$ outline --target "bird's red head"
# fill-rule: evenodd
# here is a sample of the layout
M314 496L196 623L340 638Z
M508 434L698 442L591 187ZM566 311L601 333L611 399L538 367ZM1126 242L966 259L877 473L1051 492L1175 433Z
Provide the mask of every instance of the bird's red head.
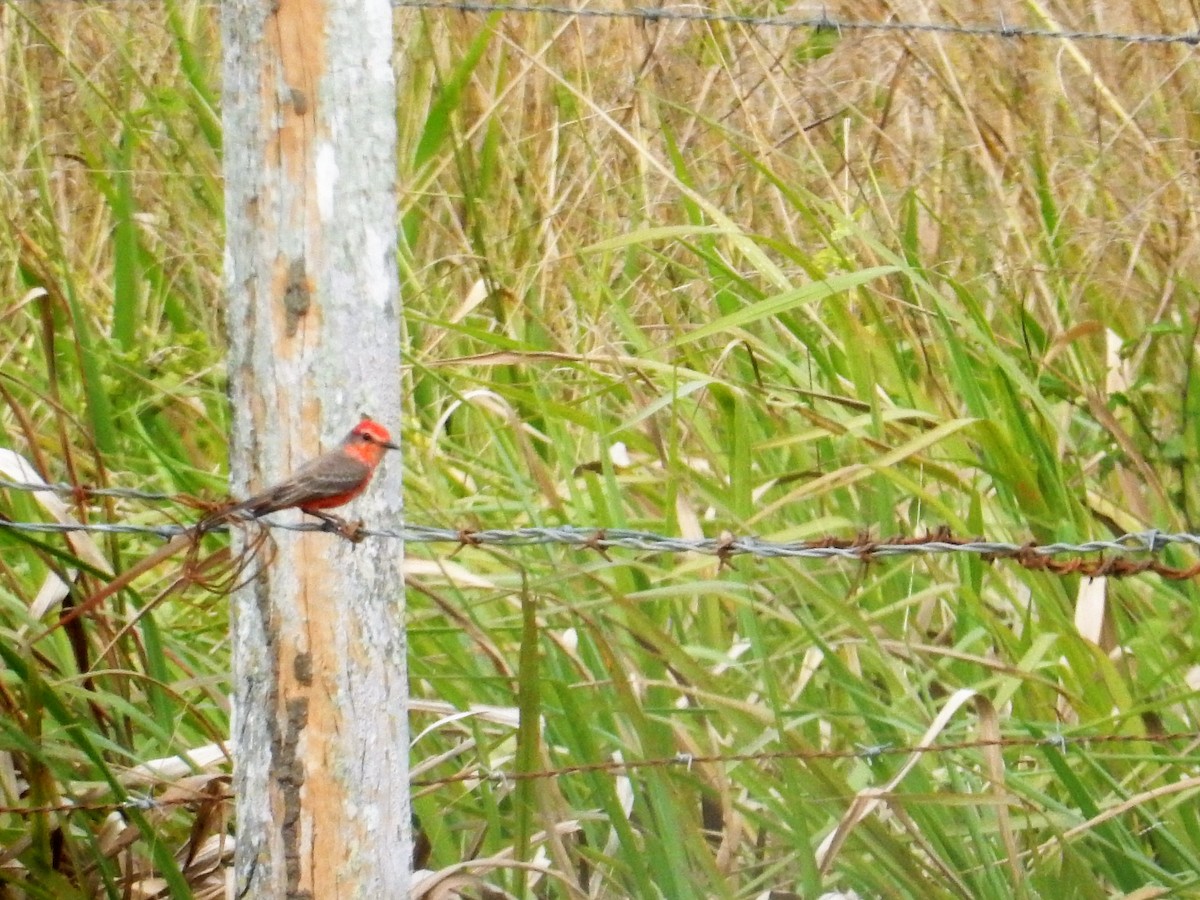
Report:
M390 434L385 427L369 418L364 417L347 436L341 444L346 452L373 467L378 464L387 449L399 450L400 446L391 440Z
M399 445L391 441L390 433L379 423L367 417L363 417L359 424L352 431L349 437L353 439L370 441L381 445L389 449L400 449Z

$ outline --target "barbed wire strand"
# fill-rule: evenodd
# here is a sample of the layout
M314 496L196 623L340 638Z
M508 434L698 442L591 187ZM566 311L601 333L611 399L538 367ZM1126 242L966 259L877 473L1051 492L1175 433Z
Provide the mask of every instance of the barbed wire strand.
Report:
M74 485L66 483L47 483L25 482L0 478L0 489L8 489L26 492L47 492L75 496L81 499L92 497L104 497L122 499L130 499L154 502L178 502L182 495L114 487L104 488L85 485Z
M861 563L903 556L964 553L987 559L1010 559L1029 569L1065 574L1120 577L1151 572L1172 580L1186 580L1200 575L1200 563L1184 568L1171 567L1155 559L1131 560L1131 554L1157 555L1173 544L1200 548L1200 534L1158 531L1132 532L1111 539L1039 544L960 538L943 528L920 536L877 539L864 532L850 539L833 536L803 541L775 541L752 536L737 536L727 533L715 538L682 538L647 531L565 525L499 529L449 528L407 523L399 528L361 528L355 538L385 539L424 544L445 543L461 546L511 548L541 545L559 545L606 554L610 550L676 554L693 553L718 557L723 563L739 556L773 559L843 560ZM178 524L140 525L116 522L93 523L12 521L0 517L0 529L35 534L95 533L100 534L140 534L167 540L191 530ZM42 484L0 480L0 488L28 491L53 491L80 496L122 497L143 500L182 500L196 506L192 498L119 488L98 489L64 484ZM329 531L329 525L303 522L287 523L266 518L253 520L259 527L298 532ZM1062 555L1076 558L1058 560Z
M925 33L959 36L1072 41L1095 41L1150 45L1200 45L1200 31L1185 33L1135 33L1042 28L1007 24L1001 20L993 24L984 23L918 22L887 20L840 19L825 12L810 16L765 16L680 7L632 8L577 7L526 3L493 3L480 0L393 0L392 7L433 11L451 11L476 14L498 13L580 18L637 20L646 23L668 21L742 25L747 27L882 32Z
M408 523L398 528L364 529L357 533L363 537L402 540L409 543L450 543L459 545L510 547L557 544L600 551L623 549L656 553L696 553L721 556L749 555L764 558L796 558L862 560L863 556L884 557L958 552L985 556L1120 553L1156 553L1171 545L1200 546L1200 533L1131 532L1111 539L1042 544L960 539L936 532L927 537L878 540L862 537L851 539L825 538L815 541L780 542L751 536L690 539L637 530L573 526L538 526L509 529L456 529ZM179 525L154 526L113 523L20 522L0 519L0 529L48 534L81 532L107 534L138 534L168 539L191 530ZM306 522L290 523L266 518L252 520L258 525L277 530L300 532L329 532L327 525Z
M1155 734L1064 735L1056 732L1045 736L1026 735L912 745L857 745L854 749L830 750L796 749L736 754L699 755L686 753L633 760L607 760L525 772L496 770L461 772L441 777L411 779L412 788L430 788L466 782L483 781L501 784L532 780L544 780L586 774L628 774L641 769L681 768L687 770L698 765L725 765L789 760L798 762L861 760L872 763L881 757L935 754L987 749L1048 748L1066 754L1072 747L1145 743L1160 745L1185 741L1200 744L1200 732L1185 731ZM0 806L0 814L27 815L66 814L77 812L107 812L128 809L146 810L233 799L235 795L198 792L194 795L157 799L144 793L113 801L93 800L37 806ZM826 798L831 802L846 800L844 796ZM1174 761L1181 764L1186 761L1177 757Z

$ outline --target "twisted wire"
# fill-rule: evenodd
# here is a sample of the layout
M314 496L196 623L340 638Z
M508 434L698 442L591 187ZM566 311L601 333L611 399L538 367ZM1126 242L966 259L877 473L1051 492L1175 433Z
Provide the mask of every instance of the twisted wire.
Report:
M1200 33L1138 33L1042 28L1007 24L1002 20L995 23L912 22L895 20L840 19L823 11L817 16L765 16L680 7L634 8L576 7L562 5L507 2L492 3L481 0L392 0L393 8L399 8L484 14L532 14L595 19L628 19L651 23L670 21L741 25L751 27L877 32L926 33L960 36L1073 41L1094 41L1149 45L1195 45L1200 43Z
M424 524L407 523L395 528L364 528L358 533L363 537L427 544L448 543L463 546L522 547L541 545L560 545L603 552L618 549L655 553L695 553L725 558L744 555L762 558L835 559L856 561L914 555L965 553L985 557L1047 558L1064 555L1159 553L1173 544L1200 548L1200 534L1151 530L1128 533L1108 539L1040 544L956 538L943 531L922 536L876 540L862 535L852 539L827 538L817 541L776 541L753 536L724 535L716 538L686 538L639 530L566 525L481 529L457 529ZM87 523L65 522L20 522L0 519L0 530L40 534L90 533L97 534L139 534L168 540L189 530L188 525L145 525L116 522ZM175 495L124 488L96 488L64 484L39 484L0 479L0 488L151 501L177 500ZM254 521L265 528L302 532L329 530L324 524L280 521L267 518Z

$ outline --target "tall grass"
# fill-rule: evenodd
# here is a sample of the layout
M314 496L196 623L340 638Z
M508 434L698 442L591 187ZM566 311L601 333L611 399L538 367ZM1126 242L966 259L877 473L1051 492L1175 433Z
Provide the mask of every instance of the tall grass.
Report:
M404 412L406 503L411 520L458 527L572 524L715 536L727 531L784 539L918 534L937 527L1003 540L1078 540L1138 529L1195 529L1195 212L1191 48L755 29L729 25L399 12L403 297L410 400ZM1197 730L1195 586L1146 576L1101 584L957 555L858 565L562 550L408 547L414 777L423 869L469 896L491 889L548 896L747 897L854 890L865 896L1098 896L1195 890L1200 848L1194 793L1195 742L1161 736ZM221 381L218 54L213 9L181 1L150 17L141 5L3 7L0 139L9 227L0 238L6 278L3 440L57 478L216 493L226 418ZM83 565L78 547L3 531L4 805L38 806L181 790L178 772L147 783L137 764L209 745L227 730L225 611L196 592L162 605L109 648L110 639L162 583L30 655L15 649L47 573ZM146 812L5 814L0 878L35 896L122 896L125 881L216 897L221 765L187 769L205 799ZM1101 4L1085 17L1059 4L1027 4L1027 24L1137 31L1192 29L1182 3L1141 11ZM960 6L876 3L853 16L978 20ZM120 504L75 513L138 522L189 513ZM898 748L999 738L1021 742L908 755ZM123 537L98 549L116 567L147 548ZM25 496L7 495L6 515L43 515Z
M220 181L212 113L199 114L217 60L211 11L173 6L154 21L140 4L7 4L0 12L0 90L5 226L0 232L4 277L3 445L30 459L50 479L190 492L220 489L215 465L226 415L219 377ZM204 811L217 808L206 791L225 780L219 770L192 773L186 752L225 739L228 730L224 611L181 603L162 619L146 618L137 636L110 643L130 606L115 607L112 618L29 649L33 598L55 594L56 574L71 582L83 561L117 567L147 548L114 538L101 547L8 532L3 535L4 656L2 805L46 809L79 803L96 811L5 814L0 820L0 842L5 846L0 880L31 897L126 896L128 889L202 895L221 887L219 817L203 825ZM161 520L161 512L112 501L98 508L76 505L75 516L139 522ZM143 791L162 797L165 790L198 789L187 806L140 807ZM4 512L18 520L46 514L28 498L10 494ZM161 588L144 584L139 605ZM200 67L181 72L184 54Z

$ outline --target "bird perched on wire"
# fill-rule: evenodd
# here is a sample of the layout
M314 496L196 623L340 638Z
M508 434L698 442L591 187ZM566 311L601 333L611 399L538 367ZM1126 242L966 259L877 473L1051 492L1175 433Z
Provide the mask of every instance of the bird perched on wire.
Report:
M199 520L196 525L179 534L164 546L128 569L61 617L57 623L35 637L34 642L80 617L157 565L187 547L194 553L202 536L208 531L231 520L242 518L255 518L285 509L296 508L321 519L333 530L355 543L363 539L362 522L349 523L325 510L341 506L360 495L367 487L387 450L400 449L383 426L368 417L364 417L337 447L307 463L285 480L247 499L212 511Z
M357 532L341 518L324 511L346 504L364 491L387 450L400 450L384 426L365 416L337 447L305 464L287 479L245 500L207 514L195 527L198 532L203 533L231 519L260 517L280 510L295 508L321 519L348 539L355 540Z

